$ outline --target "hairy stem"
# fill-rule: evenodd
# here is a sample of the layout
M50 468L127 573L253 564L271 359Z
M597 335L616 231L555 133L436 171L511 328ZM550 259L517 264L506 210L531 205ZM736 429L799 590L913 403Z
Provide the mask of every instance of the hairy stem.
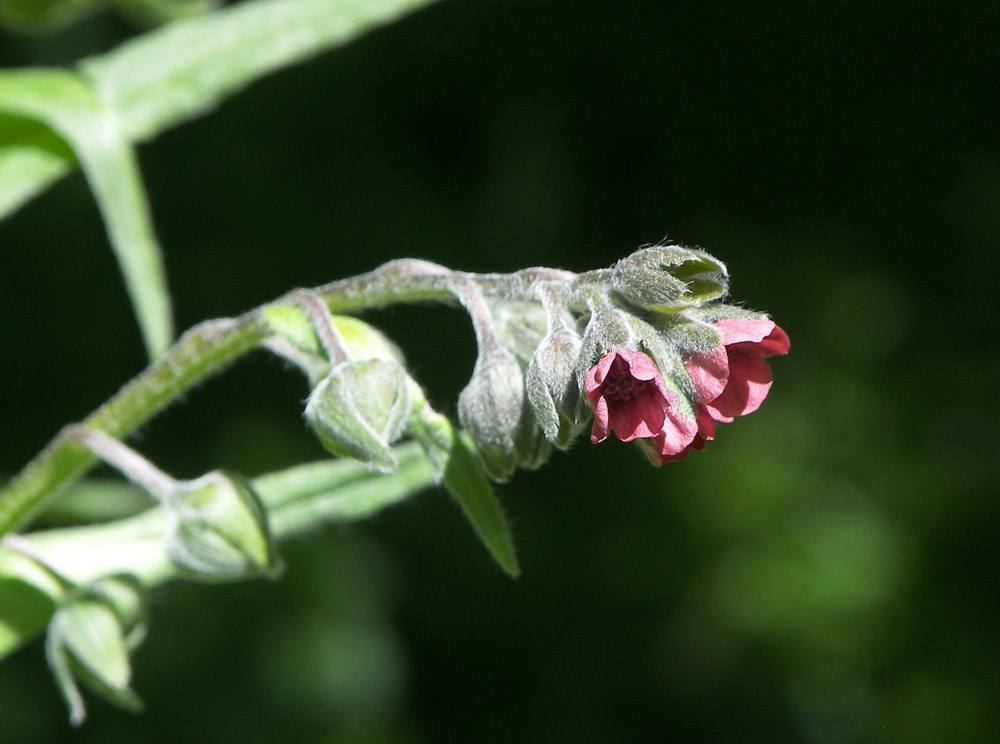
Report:
M355 463L345 460L331 460L301 465L253 479L252 485L267 510L271 531L277 541L303 532L329 521L353 521L365 518L434 484L438 473L418 444L410 442L393 448L400 467L391 474L376 476ZM26 536L7 536L4 546L29 556L73 585L83 585L105 576L123 573L134 575L147 589L183 576L169 560L163 538L167 517L163 506L155 506L138 515L109 523L36 532Z
M259 307L235 319L207 321L186 332L169 351L81 423L87 429L99 431L117 439L124 438L195 385L266 341L271 334ZM456 276L473 283L484 296L531 300L534 280L573 276L561 271L539 268L511 274L468 274L455 272L433 263L412 259L395 260L367 273L318 287L313 291L332 312L349 312L401 303L427 301L454 303L453 284ZM26 523L43 508L56 492L80 476L95 463L95 457L83 444L64 430L0 492L0 536ZM275 304L296 304L295 291L278 300Z

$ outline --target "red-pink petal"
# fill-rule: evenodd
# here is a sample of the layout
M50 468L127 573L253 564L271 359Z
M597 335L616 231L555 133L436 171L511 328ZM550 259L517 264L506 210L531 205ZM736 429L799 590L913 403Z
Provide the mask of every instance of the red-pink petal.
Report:
M595 366L590 369L587 374L584 387L585 393L592 400L594 400L610 369L612 364L617 357L617 353L613 352L609 352L602 357Z
M713 325L719 333L723 344L730 348L761 358L788 353L790 346L790 341L784 330L768 319L754 319L731 318L718 321Z
M759 343L770 334L775 327L775 323L771 320L764 318L755 319L745 318L727 318L715 322L714 327L721 337L722 344L727 346L737 343L746 342Z
M760 345L764 356L781 355L788 354L790 347L790 340L786 332L780 327L775 325L773 330L762 341Z
M650 357L642 352L632 352L626 349L622 349L619 353L629 364L629 372L634 379L645 381L654 380L661 378L661 372ZM627 352L628 356L625 356L623 352Z
M757 410L769 392L772 382L772 374L767 362L749 355L731 352L729 361L730 365L730 379L724 393L707 406L709 412L716 421L730 423L734 416L746 415Z
M637 438L646 438L655 436L663 427L667 406L667 402L654 387L648 387L628 403L616 405L610 408L611 427L618 438L625 443Z
M716 347L710 352L693 354L685 366L688 373L693 381L701 402L708 403L720 396L725 389L729 376L729 367L728 354L725 347L721 345Z
M609 414L607 401L602 395L594 402L595 413L591 436L592 443L596 444L604 441L608 437L609 431Z
M702 439L702 447L699 449L703 449L705 441L713 440L715 435L716 423L708 411L705 407L698 407L696 415L696 420L698 427L698 434L696 439Z
M659 448L661 456L677 454L684 450L694 439L698 433L698 425L695 419L685 416L674 409L669 409L666 413L667 420L655 441Z

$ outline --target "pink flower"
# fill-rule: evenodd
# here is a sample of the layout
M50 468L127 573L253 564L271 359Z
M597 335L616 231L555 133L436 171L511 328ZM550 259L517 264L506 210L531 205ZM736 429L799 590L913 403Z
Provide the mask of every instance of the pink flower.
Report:
M746 415L758 409L768 394L772 383L771 369L764 359L773 355L788 353L790 343L787 334L770 319L727 318L716 322L714 326L721 339L721 344L711 351L692 355L685 366L695 385L701 404L698 409L698 433L689 447L669 459L682 459L693 449L703 449L706 441L714 438L716 422L731 423L736 416Z
M596 412L590 440L595 444L604 441L612 430L621 441L627 442L637 439L651 439L659 458L682 452L691 442L699 430L695 420L683 415L677 409L678 395L666 386L662 375L653 360L645 353L622 347L606 353L588 373L583 390L594 406Z

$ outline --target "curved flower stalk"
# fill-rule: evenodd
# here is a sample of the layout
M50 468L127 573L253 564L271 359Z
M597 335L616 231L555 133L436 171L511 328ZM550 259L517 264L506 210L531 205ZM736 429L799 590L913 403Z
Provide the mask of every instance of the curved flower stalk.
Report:
M135 708L138 699L129 687L130 626L97 590L124 581L138 593L167 580L231 581L275 575L280 565L274 543L326 520L362 518L438 482L454 499L501 569L514 577L520 571L506 519L488 480L507 481L518 468L540 468L555 448L566 450L589 427L594 445L614 436L637 444L654 465L683 458L715 437L716 426L759 409L773 381L766 358L788 352L788 335L768 317L720 302L729 289L726 267L705 252L674 245L645 246L611 267L580 274L538 267L507 274L472 274L413 259L396 260L368 273L288 295L236 318L209 321L190 330L159 360L78 425L68 426L0 492L0 589L32 611L18 615L0 604L0 658L49 626L49 659L76 721L82 718L82 700L73 680L99 677L97 690L117 704ZM324 485L302 489L297 475L264 474L250 481L218 470L191 480L173 480L121 441L203 379L257 347L276 353L305 373L310 390L304 412L306 423L331 455L341 458L305 470ZM400 303L429 301L461 306L470 316L479 350L470 380L458 399L460 428L432 408L398 348L375 327L345 314ZM145 513L105 525L12 535L92 466L100 457L161 502ZM89 647L80 628L104 628L108 637ZM275 475L284 490L270 490Z

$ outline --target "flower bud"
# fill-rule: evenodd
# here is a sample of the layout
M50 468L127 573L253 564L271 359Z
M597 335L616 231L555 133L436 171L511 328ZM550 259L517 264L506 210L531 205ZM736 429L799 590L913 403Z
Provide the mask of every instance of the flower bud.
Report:
M131 668L128 653L141 639L141 632L136 636L136 628L143 601L136 581L117 577L103 580L90 587L72 592L56 612L49 626L46 647L48 661L58 686L70 709L70 720L75 725L82 723L86 713L82 697L76 684L77 679L98 694L122 708L135 711L142 707L142 702L130 688Z
M643 247L617 263L612 269L612 285L617 292L634 305L653 310L671 311L698 305L721 297L726 293L728 285L726 266L704 251L673 245Z
M518 467L531 470L538 469L548 461L551 455L552 448L537 420L532 409L526 402L523 409L520 424L514 436L515 453Z
M262 312L273 336L267 345L273 351L301 368L314 386L329 373L330 365L317 334L313 322L298 305L275 304L265 307ZM403 354L383 333L367 323L351 316L334 315L330 318L348 357L353 360L384 359L403 363Z
M562 449L567 448L577 433L576 411L580 396L575 372L581 346L581 340L578 334L570 328L563 326L548 334L540 343L528 366L525 376L525 386L528 398L537 419L547 439Z
M519 362L527 364L535 352L546 333L546 319L544 310L537 302L505 300L499 301L493 300L489 304L492 329L501 345L512 353Z
M502 348L480 351L469 383L460 394L458 404L459 419L475 444L488 474L495 480L506 480L520 463L515 440L525 443L521 425L526 408L523 372L521 366L510 352Z
M267 522L266 513L256 495L243 479L222 471L213 471L197 479L183 483L164 499L168 520L165 538L168 557L174 565L203 580L230 580L276 574L280 566Z
M399 363L382 359L361 360L340 363L310 394L305 411L306 420L325 448L334 454L352 458L373 469L385 472L393 471L398 465L390 447L403 433L411 411L408 376Z

